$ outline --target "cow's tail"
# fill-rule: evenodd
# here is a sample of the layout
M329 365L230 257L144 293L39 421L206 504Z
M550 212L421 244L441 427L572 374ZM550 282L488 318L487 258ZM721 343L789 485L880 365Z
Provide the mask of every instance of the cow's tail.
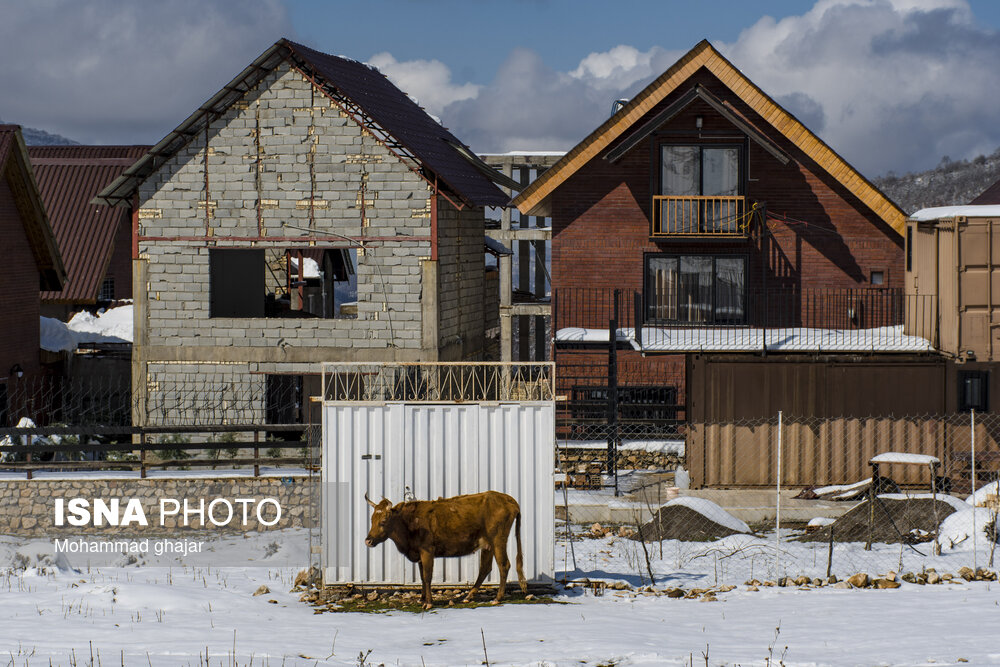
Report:
M521 514L519 510L515 518L516 557L515 563L520 586L522 593L527 594L527 585L523 567L523 555L521 535Z

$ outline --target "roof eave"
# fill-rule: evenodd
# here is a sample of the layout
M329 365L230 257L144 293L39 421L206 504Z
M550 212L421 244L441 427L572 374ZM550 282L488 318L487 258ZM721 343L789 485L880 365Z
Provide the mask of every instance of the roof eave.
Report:
M645 88L616 114L607 120L515 198L512 204L525 214L538 209L554 190L584 164L597 156L644 117L656 105L703 66L725 84L766 122L780 132L809 157L832 175L832 170L822 166L821 159L831 159L843 174L834 177L864 205L901 237L905 224L905 215L898 206L792 115L785 110L747 78L706 40L702 40L663 74ZM724 81L723 76L737 76L741 85L738 90ZM780 117L792 129L780 130L776 124Z
M93 198L91 204L113 206L130 205L141 183L153 173L182 147L203 131L210 121L208 117L221 115L231 104L244 95L280 62L285 59L290 50L284 38L267 49L218 92L201 106L116 179Z

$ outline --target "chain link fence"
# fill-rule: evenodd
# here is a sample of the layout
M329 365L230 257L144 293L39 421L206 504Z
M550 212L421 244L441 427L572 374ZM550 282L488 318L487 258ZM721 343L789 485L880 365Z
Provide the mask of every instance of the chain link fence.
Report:
M931 583L952 578L995 578L1000 457L1000 415L972 413L905 417L841 418L802 418L780 414L768 418L721 424L677 424L627 421L582 423L564 419L558 427L557 530L561 549L557 556L568 579L616 575L637 584L759 585L826 584L850 578L892 588L900 582Z

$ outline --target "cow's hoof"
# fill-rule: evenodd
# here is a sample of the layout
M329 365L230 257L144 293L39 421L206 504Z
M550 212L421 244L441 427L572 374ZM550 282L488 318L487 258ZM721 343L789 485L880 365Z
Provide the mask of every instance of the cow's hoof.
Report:
M431 609L433 605L430 603L424 603L422 607L424 611L427 611Z
M490 603L490 604L495 606L501 604L501 601L499 600L495 600Z

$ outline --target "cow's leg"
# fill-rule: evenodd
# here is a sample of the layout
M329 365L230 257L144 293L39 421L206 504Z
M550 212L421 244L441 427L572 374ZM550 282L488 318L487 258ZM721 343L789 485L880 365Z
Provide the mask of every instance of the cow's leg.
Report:
M476 582L472 588L464 598L464 602L470 602L481 587L481 585L492 569L493 555L492 550L488 548L483 548L480 553L480 570Z
M424 603L423 608L428 611L433 605L431 591L431 585L433 570L433 555L429 552L425 551L420 553L421 565L421 574L423 598Z
M494 545L493 552L499 569L500 577L498 592L494 603L498 603L503 599L505 592L508 574L510 567L510 562L506 550L506 542Z

